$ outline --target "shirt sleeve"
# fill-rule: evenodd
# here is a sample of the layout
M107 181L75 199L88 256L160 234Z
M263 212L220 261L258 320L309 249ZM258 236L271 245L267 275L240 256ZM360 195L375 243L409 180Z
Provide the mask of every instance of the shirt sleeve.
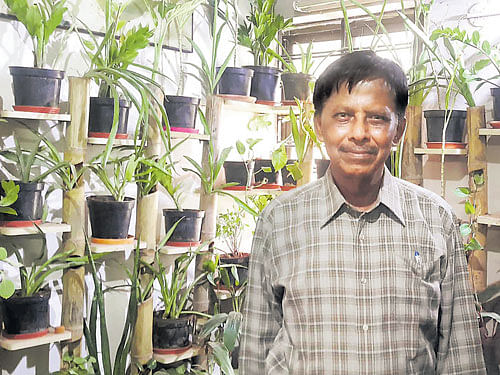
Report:
M462 239L457 225L454 225L447 242L448 258L442 271L440 316L439 323L439 339L437 351L437 374L442 375L447 374L451 375L468 374L486 374L479 331L477 315L475 309L471 285L469 279Z
M241 344L239 359L239 370L241 374L250 375L265 375L266 358L273 343L282 325L283 320L281 302L278 297L274 296L271 279L271 266L270 255L272 251L272 243L271 236L274 225L262 214L257 223L250 256L248 284L243 312L243 318Z

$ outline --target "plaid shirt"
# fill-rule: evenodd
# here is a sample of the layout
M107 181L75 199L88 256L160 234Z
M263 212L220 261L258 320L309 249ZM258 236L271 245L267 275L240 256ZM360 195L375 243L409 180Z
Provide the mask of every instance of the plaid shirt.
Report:
M391 176L386 168L377 206L368 213L357 212L346 203L329 173L322 179L274 199L260 216L254 236L244 317L240 358L240 375L287 374L303 375L418 374L485 374L481 344L462 242L455 217L447 203L435 194L417 186Z

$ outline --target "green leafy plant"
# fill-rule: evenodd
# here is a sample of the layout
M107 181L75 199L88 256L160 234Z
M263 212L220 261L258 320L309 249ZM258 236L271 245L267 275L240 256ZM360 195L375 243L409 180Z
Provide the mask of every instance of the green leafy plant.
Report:
M232 257L238 257L240 254L242 237L244 228L247 226L243 221L243 212L240 207L238 210L221 213L217 216L216 237L223 239Z
M272 49L268 51L273 57L277 59L283 64L285 72L292 73L297 73L310 74L312 69L313 63L312 52L313 42L311 41L308 46L305 52L299 43L299 47L301 54L301 64L300 68L296 65L294 63L292 58L288 52L284 47L279 40L276 40L285 55L285 58Z
M273 54L269 53L271 44L276 38L278 32L286 29L291 26L292 19L285 20L281 15L275 13L275 0L254 0L250 5L250 13L246 18L248 22L244 21L238 28L238 41L240 45L249 48L254 57L254 65L268 66L274 58Z
M211 39L212 43L210 52L211 56L207 59L199 45L191 39L188 39L201 62L200 66L190 63L197 71L197 74L189 74L201 83L205 96L216 94L217 85L225 70L228 65L235 50L235 45L230 51L225 58L223 63L217 69L217 57L222 33L227 22L224 22L218 29L217 24L217 12L213 11L212 20L208 20L211 22ZM214 0L213 9L218 9L218 0Z
M263 139L257 138L247 138L244 142L237 140L235 145L236 149L242 160L245 166L247 173L247 188L249 188L252 180L253 165L255 158L254 147Z
M42 139L38 138L34 145L28 150L21 147L16 137L14 137L15 149L3 150L0 151L0 155L7 160L13 162L17 170L17 177L22 183L39 182L44 180L49 175L68 165L66 162L62 161L55 162L50 165L48 169L41 173L37 173L34 169L35 166L40 165L39 159L46 149L45 147L40 145Z
M200 334L200 338L205 339L209 339L207 345L209 349L208 353L209 357L209 363L214 360L219 366L223 374L228 375L234 375L235 372L231 364L231 355L237 344L240 332L240 328L242 319L242 314L239 312L233 311L228 314L224 313L216 314L206 322ZM209 373L212 373L209 369Z
M0 268L0 297L6 299L13 295L15 291L15 286L12 280L6 278L4 270ZM0 262L6 263L15 267L19 267L20 265L12 263L8 258L8 253L4 247L0 247Z
M66 0L39 0L35 2L26 0L4 0L9 10L26 28L32 40L33 45L34 63L34 67L43 68L46 62L47 47L50 38L58 25L62 22L63 16L67 9L65 5Z
M104 185L108 192L113 196L116 201L123 201L125 197L125 189L126 185L134 180L134 178L138 162L134 154L122 156L112 157L110 160L109 165L112 169L110 174L108 169L101 161L102 154L95 157L88 166L91 171L95 174Z
M104 300L104 293L108 291L115 290L111 288L104 290L102 283L97 272L95 261L97 257L91 254L88 240L86 238L85 251L88 256L92 278L94 285L94 293L89 314L84 320L84 335L89 354L97 360L92 363L95 374L100 375L126 375L127 357L130 352L132 341L132 334L136 320L138 300L138 295L140 288L139 283L140 261L140 249L137 247L134 252L134 264L132 272L128 272L130 279L130 295L127 308L127 312L121 338L115 356L114 364L112 366L109 338L109 333L107 327L107 319ZM99 320L99 328L96 326Z
M14 181L7 181L3 180L5 181L1 181L1 186L3 190L3 195L4 196L0 195L0 214L4 214L17 215L16 211L12 207L8 207L11 205L17 200L20 186L16 185Z
M64 368L56 372L52 375L93 375L94 373L92 365L97 361L95 358L89 355L85 357L82 357L71 355L67 352L63 354L62 360L64 364Z
M168 120L162 103L158 101L151 88L155 87L161 89L158 83L145 75L149 72L162 74L148 67L134 62L140 50L149 45L149 41L152 36L152 31L146 26L135 26L125 31L127 23L122 17L127 4L120 4L114 0L106 0L104 4L105 22L105 36L101 39L97 38L85 24L91 39L84 39L78 33L85 55L90 59L90 69L84 76L95 80L99 87L99 97L114 98L114 110L112 127L105 151L102 155L102 164L106 164L109 158L118 127L119 100L121 96L132 103L139 112L136 124L134 138L137 140L142 132L142 145L144 145L148 130L148 115L153 117L159 129L162 141L166 149L170 149L170 135L168 126L163 131L162 118L168 125ZM157 107L161 113L161 120L156 111Z
M473 177L474 185L473 189L466 187L460 187L455 190L455 194L460 197L465 199L465 213L469 216L469 221L460 225L460 231L465 240L464 248L467 254L475 250L482 250L483 246L479 242L476 235L478 228L475 197L479 187L484 186L484 176L482 172L480 173L475 173Z
M159 255L159 251L155 252L155 264L151 265L147 263L143 263L154 275L160 286L160 293L164 308L164 312L162 316L165 319L177 319L182 314L188 313L193 315L194 311L184 311L194 288L205 277L204 273L200 274L190 283L186 287L188 269L191 263L195 259L197 252L184 253L175 260L173 269L168 276L168 268L162 263Z

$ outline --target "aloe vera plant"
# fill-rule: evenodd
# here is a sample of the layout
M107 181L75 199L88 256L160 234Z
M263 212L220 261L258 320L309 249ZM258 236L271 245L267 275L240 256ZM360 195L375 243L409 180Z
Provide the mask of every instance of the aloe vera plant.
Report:
M67 9L65 5L66 0L41 0L34 2L26 0L4 0L9 10L26 28L32 40L33 45L34 67L43 68L46 62L47 47L50 38L58 25L62 22L63 16Z

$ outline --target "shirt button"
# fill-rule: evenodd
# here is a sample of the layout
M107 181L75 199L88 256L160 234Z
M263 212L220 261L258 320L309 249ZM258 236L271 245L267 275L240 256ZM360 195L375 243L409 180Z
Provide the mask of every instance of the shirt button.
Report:
M365 331L365 333L368 329L368 325L364 324L362 327L363 331Z
M368 282L367 281L364 277L363 279L360 280L362 281L360 281L362 285L364 285Z
M359 237L360 241L364 241L365 239L365 237L362 233Z

